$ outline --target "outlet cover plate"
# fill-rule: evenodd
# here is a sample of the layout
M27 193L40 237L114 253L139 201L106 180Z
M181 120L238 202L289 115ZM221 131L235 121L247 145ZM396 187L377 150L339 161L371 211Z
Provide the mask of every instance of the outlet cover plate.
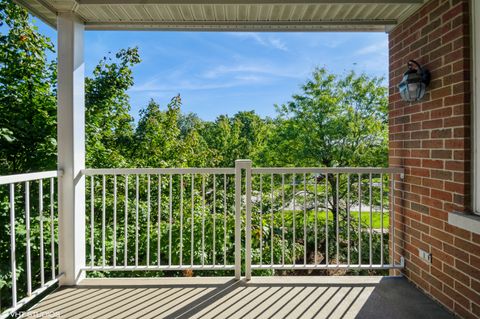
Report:
M429 263L433 262L432 261L432 254L425 251L421 249L419 249L419 257L423 260Z

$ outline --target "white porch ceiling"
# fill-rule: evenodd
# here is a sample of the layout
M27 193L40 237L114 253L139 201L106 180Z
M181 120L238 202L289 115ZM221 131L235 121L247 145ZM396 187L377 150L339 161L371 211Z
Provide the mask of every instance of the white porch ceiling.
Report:
M58 12L73 11L85 24L87 30L187 30L210 31L387 31L409 16L423 4L425 0L285 0L181 0L177 1L169 0L15 0L33 14L54 27L56 26L56 16Z

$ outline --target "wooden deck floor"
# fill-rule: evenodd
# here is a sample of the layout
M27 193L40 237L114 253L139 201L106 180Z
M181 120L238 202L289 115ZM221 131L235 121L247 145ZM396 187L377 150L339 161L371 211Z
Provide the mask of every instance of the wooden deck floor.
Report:
M28 311L26 318L37 318L42 315L46 318L240 318L422 318L454 318L450 314L411 285L404 278L394 277L254 277L250 282L238 281L228 278L118 279L86 279L79 286L59 288Z

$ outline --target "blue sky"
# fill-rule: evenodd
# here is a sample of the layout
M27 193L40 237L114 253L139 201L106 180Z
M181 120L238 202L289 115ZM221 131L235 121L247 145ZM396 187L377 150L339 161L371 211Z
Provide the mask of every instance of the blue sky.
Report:
M134 68L135 85L130 91L132 109L131 114L138 120L138 111L145 106L152 97L164 107L173 96L180 92L183 103L183 111L196 113L205 120L212 120L221 114L233 114L242 110L254 110L262 116L275 116L274 104L281 104L289 101L291 95L299 91L300 86L309 76L316 66L325 67L331 72L339 74L352 69L358 72L365 72L371 75L386 77L388 64L387 45L387 35L383 33L250 33L181 32L87 31L85 45L86 67L88 75L100 59L110 51L114 53L122 48L138 46L141 54L142 63ZM52 38L56 43L56 31L39 21L35 20L42 33Z

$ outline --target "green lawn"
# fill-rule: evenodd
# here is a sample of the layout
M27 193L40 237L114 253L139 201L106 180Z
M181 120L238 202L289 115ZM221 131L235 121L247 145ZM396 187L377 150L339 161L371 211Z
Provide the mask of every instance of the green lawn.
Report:
M381 229L381 212L372 212L372 227L375 229ZM364 227L370 227L370 212L361 212L361 220ZM315 211L307 211L307 224L312 225L314 224L315 216ZM388 212L383 212L383 225L384 229L389 228L389 217ZM318 211L318 222L325 222L326 218L326 214L325 211ZM292 210L284 210L285 221L291 221L293 212ZM359 211L350 211L350 219L353 220L358 221L359 215ZM303 224L303 211L297 210L296 213L296 220ZM275 214L276 224L281 221L281 211ZM333 222L333 213L329 212L328 216L329 222ZM264 214L266 220L268 220L268 214Z

